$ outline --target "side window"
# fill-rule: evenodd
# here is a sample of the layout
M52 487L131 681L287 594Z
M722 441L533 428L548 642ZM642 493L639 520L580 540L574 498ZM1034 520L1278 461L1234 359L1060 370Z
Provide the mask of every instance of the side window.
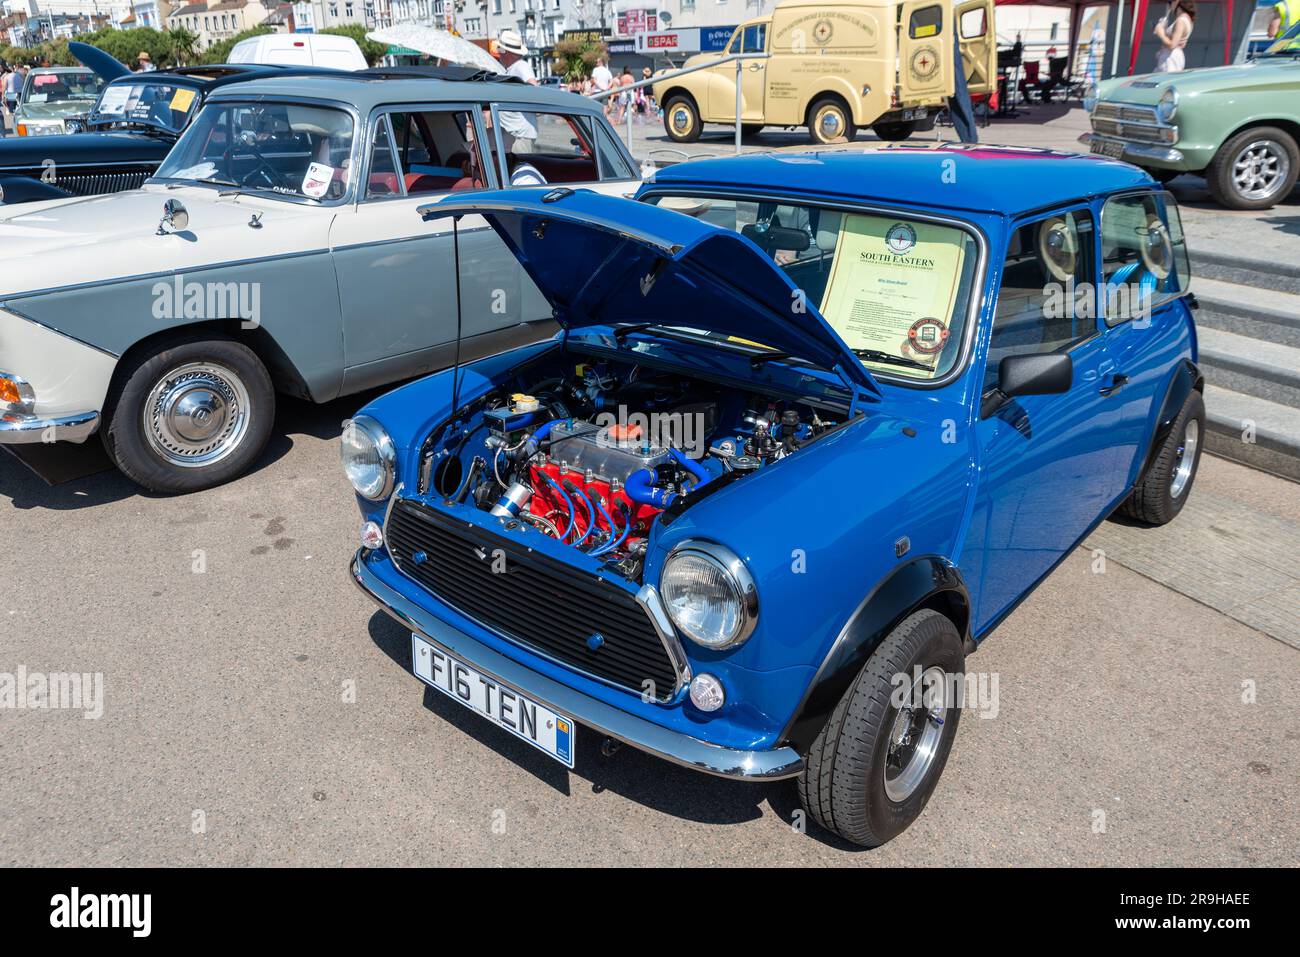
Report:
M365 195L367 199L401 194L392 145L388 133L387 117L379 117L376 129Z
M921 39L934 36L941 32L943 19L943 8L938 5L932 5L913 11L909 19L909 38L914 39Z
M1091 213L1085 210L1053 215L1017 227L1010 236L996 309L985 376L985 390L995 382L1000 359L1011 355L1060 352L1096 333L1094 286L1094 229Z
M475 164L476 151L469 112L462 110L396 111L387 114L388 123L380 126L376 132L366 190L367 199L435 193L458 189L482 188L483 179ZM391 124L391 140L388 129Z
M601 179L606 180L630 179L639 177L639 173L631 164L623 152L615 142L607 126L601 122L585 117L581 124L587 129L594 129L595 146L599 159Z
M527 187L558 183L594 182L601 179L591 127L585 117L545 112L525 112L497 109L495 115L501 126L501 137L505 152L506 175L510 186ZM607 174L605 178L623 178Z
M755 24L745 28L743 32L743 52L750 53L765 52L766 47L765 36L765 24Z
M1103 207L1101 219L1103 270L1103 314L1109 327L1131 319L1149 316L1151 308L1187 292L1190 280L1189 258L1176 202L1169 193L1142 193L1110 198Z
M743 29L738 28L727 45L726 54L736 54L742 52L743 46Z

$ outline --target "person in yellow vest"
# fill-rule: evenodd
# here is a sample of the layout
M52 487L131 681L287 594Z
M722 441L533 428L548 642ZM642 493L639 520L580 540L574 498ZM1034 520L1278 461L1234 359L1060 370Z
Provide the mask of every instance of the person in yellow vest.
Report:
M1282 35L1294 25L1300 17L1300 0L1280 0L1272 7L1272 16L1267 29L1269 38L1276 38Z

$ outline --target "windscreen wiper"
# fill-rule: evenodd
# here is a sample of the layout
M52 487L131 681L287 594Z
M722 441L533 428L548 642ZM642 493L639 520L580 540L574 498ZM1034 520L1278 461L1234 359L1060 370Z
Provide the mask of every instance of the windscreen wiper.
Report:
M894 355L883 351L865 348L856 348L851 351L858 358L883 364L890 364L923 370L928 372L933 371L932 367L926 364L907 357Z

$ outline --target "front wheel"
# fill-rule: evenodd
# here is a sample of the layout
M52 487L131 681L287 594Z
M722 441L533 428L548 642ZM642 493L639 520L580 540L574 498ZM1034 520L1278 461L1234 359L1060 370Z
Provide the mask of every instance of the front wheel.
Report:
M891 632L869 658L852 687L845 694L810 749L798 781L800 800L807 813L825 828L854 843L873 848L897 836L919 816L938 782L954 740L960 715L959 686L963 676L964 655L958 630L948 618L932 610L922 610L907 618Z
M696 105L690 97L678 95L670 98L664 109L664 122L665 130L671 139L677 142L696 142L700 138L702 125Z
M1167 435L1146 466L1133 491L1120 510L1124 515L1150 525L1164 525L1173 519L1181 510L1186 501L1195 477L1202 449L1205 432L1205 408L1201 392L1192 391Z
M1300 151L1294 138L1285 131L1274 127L1256 127L1243 131L1232 138L1219 149L1206 172L1207 185L1214 199L1225 207L1243 210L1257 210L1271 208L1289 195L1300 174Z
M827 96L816 101L809 108L807 122L810 138L814 144L825 145L843 140L852 141L856 131L850 114L844 102L837 97Z
M107 451L122 472L142 487L158 492L183 493L209 488L238 477L251 466L269 439L275 412L275 396L269 374L254 352L246 346L228 338L177 341L137 359L120 373L106 405L103 439Z

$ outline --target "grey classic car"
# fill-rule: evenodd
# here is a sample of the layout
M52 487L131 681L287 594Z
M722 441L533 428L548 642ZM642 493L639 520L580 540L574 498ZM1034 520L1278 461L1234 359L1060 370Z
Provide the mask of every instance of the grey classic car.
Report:
M450 365L459 346L462 361L553 333L552 309L490 227L479 216L425 223L416 209L447 193L548 182L626 194L639 183L638 169L593 100L455 68L253 80L213 91L156 173L139 190L0 208L0 239L10 251L0 281L0 442L80 441L97 432L120 470L147 489L179 493L229 481L252 465L272 431L277 391L322 402Z

